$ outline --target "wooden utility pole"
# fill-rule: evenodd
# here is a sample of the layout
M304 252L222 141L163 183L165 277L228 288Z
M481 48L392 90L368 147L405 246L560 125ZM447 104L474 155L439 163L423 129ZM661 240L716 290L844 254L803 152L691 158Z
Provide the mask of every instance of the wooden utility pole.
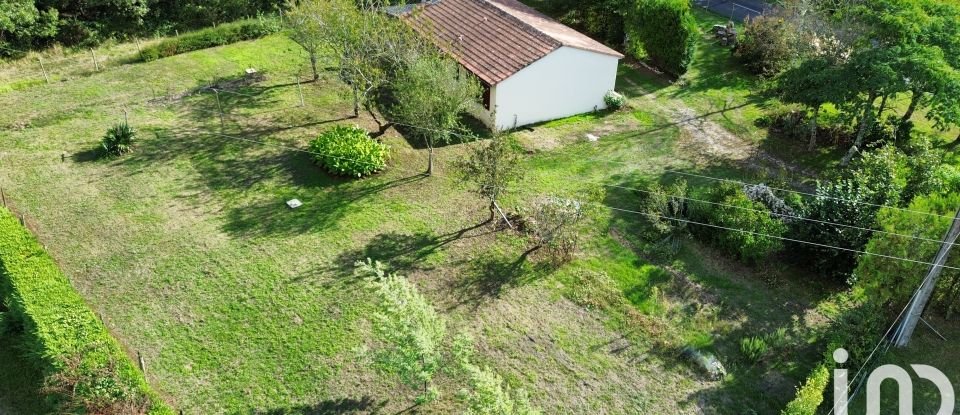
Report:
M922 320L922 315L928 302L935 288L951 249L960 236L960 210L958 210L950 228L944 237L940 248L936 255L928 272L924 278L919 292L911 299L903 321L894 334L893 342L896 347L904 347L908 345L918 322Z

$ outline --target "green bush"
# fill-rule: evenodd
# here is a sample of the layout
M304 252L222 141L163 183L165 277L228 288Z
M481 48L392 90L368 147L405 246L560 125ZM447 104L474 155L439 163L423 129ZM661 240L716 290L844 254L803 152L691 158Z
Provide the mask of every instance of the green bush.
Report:
M102 139L101 144L102 148L107 154L119 156L132 151L132 145L135 139L136 133L125 121L110 128Z
M173 414L151 390L144 378L121 348L75 290L54 261L42 248L38 241L6 209L0 209L0 298L8 308L4 317L7 323L24 329L24 356L37 366L45 376L51 401L64 412L101 413L120 413L121 409L135 409L138 413Z
M278 19L268 18L242 20L185 34L177 37L164 40L157 44L142 49L142 56L143 61L151 61L187 52L225 45L245 40L260 38L280 31L281 27Z
M604 97L604 102L607 107L612 110L618 110L622 108L626 103L626 98L621 94L615 91L610 90Z
M786 226L779 218L775 217L763 203L749 199L742 188L732 183L726 183L708 190L705 194L696 195L694 199L704 200L711 203L691 202L690 215L693 221L708 224L714 226L692 226L696 233L706 238L719 248L738 255L743 261L752 262L761 259L779 250L782 246L782 241L778 237L782 236L786 230ZM729 230L724 228L738 229L742 231Z
M768 350L768 346L765 340L762 338L755 336L741 339L740 345L741 351L747 359L753 362L758 362L765 356Z
M825 365L818 365L806 380L803 386L798 389L795 399L791 401L781 413L781 415L815 415L818 407L822 404L824 397L824 393L830 381L830 371Z
M734 54L750 72L766 77L777 75L788 67L792 62L801 57L798 34L800 31L786 20L777 16L761 16L745 21L742 33L734 50Z
M699 31L687 0L638 0L628 13L626 28L629 42L627 49L637 57L647 57L659 68L670 75L679 76L686 72L693 58L696 41Z
M322 133L319 137L311 142L309 148L314 155L318 163L332 174L353 177L363 177L381 171L385 166L389 151L387 146L370 138L367 132L358 126L336 126Z

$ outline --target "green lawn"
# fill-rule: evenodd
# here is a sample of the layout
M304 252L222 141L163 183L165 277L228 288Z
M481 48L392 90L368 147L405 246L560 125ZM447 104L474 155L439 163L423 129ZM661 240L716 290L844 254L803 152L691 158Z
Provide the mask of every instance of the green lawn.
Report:
M426 153L389 128L381 138L393 148L388 170L363 181L332 178L319 170L305 153L293 151L332 123L356 123L375 131L378 125L370 117L351 118L350 93L331 71L303 87L306 105L300 108L295 75L307 66L296 44L275 36L141 64L129 65L51 85L36 85L0 94L0 135L0 184L12 205L25 216L74 284L130 352L144 355L148 380L175 407L187 413L333 413L407 408L412 392L356 363L356 349L368 342L369 293L350 274L351 263L370 256L411 277L455 327L477 337L478 359L501 372L512 385L526 388L545 413L691 413L704 409L733 414L748 406L760 413L774 413L793 396L794 388L817 358L818 306L828 295L789 267L770 264L747 268L694 241L685 241L675 260L647 256L649 243L638 236L645 226L641 216L595 207L582 231L581 251L571 264L555 268L540 254L522 256L528 245L520 235L483 226L486 206L454 179L451 165L471 144L439 148L438 174L424 178ZM524 161L531 171L504 204L510 211L547 195L566 195L635 210L639 195L603 185L635 186L674 179L665 169L691 170L728 177L753 178L734 163L697 164L697 154L678 144L682 132L668 122L661 103L644 101L632 93L632 110L544 124L517 134L530 153ZM96 158L99 136L123 116L123 107L140 137L133 154L115 159ZM723 382L706 379L676 356L686 343L716 352L731 373ZM570 290L595 288L584 272L605 273L627 306L588 307ZM785 328L787 340L762 362L747 362L739 353L740 338L774 332ZM440 383L445 397L424 412L446 413L457 410L456 391L463 385L446 376ZM624 69L620 81L680 92L634 70ZM228 114L221 134L216 97L197 88L219 81L221 104ZM245 84L240 74L255 67L265 79ZM305 205L291 212L283 203L298 197ZM603 135L597 144L581 139L589 131Z

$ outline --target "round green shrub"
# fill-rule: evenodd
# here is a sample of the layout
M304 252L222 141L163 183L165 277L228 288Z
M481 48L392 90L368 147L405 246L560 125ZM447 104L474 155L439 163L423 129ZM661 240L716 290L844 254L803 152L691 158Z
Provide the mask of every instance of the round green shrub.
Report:
M753 263L781 249L783 245L780 237L786 232L786 225L762 203L749 199L742 187L729 183L725 183L700 194L696 194L694 199L704 200L709 203L692 202L690 216L693 221L708 224L713 226L693 226L694 233L706 239L717 247L737 255L746 262Z
M336 126L322 133L319 137L311 142L309 148L319 164L331 173L337 175L355 177L363 177L381 171L385 166L389 151L387 146L370 138L367 131L357 126Z
M125 121L110 128L102 139L101 144L102 148L107 154L119 156L132 151L132 145L135 139L136 133Z
M626 102L626 98L621 94L615 91L610 90L604 97L604 102L609 109L614 110L619 110L624 106Z

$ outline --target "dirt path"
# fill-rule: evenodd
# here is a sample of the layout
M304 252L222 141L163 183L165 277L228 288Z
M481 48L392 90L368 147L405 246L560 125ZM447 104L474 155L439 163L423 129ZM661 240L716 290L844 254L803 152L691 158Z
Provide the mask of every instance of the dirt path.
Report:
M640 97L662 106L665 100L667 110L662 114L685 133L681 135L680 145L698 163L708 163L712 161L723 160L733 161L749 169L767 171L772 173L787 172L796 176L809 177L816 176L814 172L776 157L762 150L755 144L741 138L717 123L709 119L709 115L702 115L678 99L665 97L658 102L656 93L646 93ZM632 87L642 90L644 89L627 78Z

